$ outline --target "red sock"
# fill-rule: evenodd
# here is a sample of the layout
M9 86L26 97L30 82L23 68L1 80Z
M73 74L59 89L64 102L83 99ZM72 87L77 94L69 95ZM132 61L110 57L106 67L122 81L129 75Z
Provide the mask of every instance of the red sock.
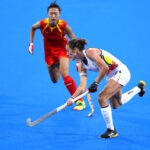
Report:
M63 79L64 81L64 83L70 94L73 95L77 88L76 84L73 78L69 75L67 76ZM82 100L84 99L79 99Z

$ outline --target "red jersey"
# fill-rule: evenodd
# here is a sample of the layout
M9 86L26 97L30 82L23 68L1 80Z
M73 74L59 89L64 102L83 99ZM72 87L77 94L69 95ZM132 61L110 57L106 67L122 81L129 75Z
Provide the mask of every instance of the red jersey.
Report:
M42 34L44 38L44 43L45 59L46 63L50 66L53 64L55 64L59 63L59 59L62 57L69 57L67 56L66 47L65 49L67 42L67 37L66 39L64 28L66 27L67 23L59 18L57 25L54 27L50 27L49 22L49 18L47 18L40 21L41 28L40 26L40 29Z
M44 47L45 51L55 50L54 51L65 49L66 44L67 42L67 37L66 39L64 28L66 27L67 23L64 21L60 19L58 21L57 25L54 27L50 27L49 22L49 18L47 18L40 21L41 26L40 29L42 34L44 38Z

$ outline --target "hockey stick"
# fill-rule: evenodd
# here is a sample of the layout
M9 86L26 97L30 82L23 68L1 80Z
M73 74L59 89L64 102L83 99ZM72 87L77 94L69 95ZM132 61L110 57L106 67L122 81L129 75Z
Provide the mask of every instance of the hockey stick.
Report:
M46 114L40 118L32 122L31 123L31 119L29 117L26 122L28 126L32 127L38 124L49 117L60 111L66 107L67 107L67 103L64 104L58 107L52 111ZM74 102L83 97L89 93L88 89L87 91L77 97L73 99L73 103Z
M94 107L90 94L88 94L87 97L91 110L91 113L88 114L88 117L91 117L94 113Z

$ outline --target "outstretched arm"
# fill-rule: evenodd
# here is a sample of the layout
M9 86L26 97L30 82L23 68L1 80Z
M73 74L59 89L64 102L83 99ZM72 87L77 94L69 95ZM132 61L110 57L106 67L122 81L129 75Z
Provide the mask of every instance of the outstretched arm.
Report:
M96 79L91 85L88 89L89 89L90 92L96 92L98 87L98 85L107 73L109 69L109 68L100 56L101 52L99 49L93 48L89 48L86 52L87 56L91 59L99 66L100 70L100 71Z
M33 54L34 46L33 42L35 34L36 29L39 29L40 27L40 21L38 22L33 25L32 25L30 33L30 40L29 49L28 49L30 54Z
M33 43L35 33L36 29L39 29L40 27L40 21L36 23L33 25L32 25L30 33L30 43Z
M73 99L80 95L85 91L86 91L87 87L87 72L84 68L81 62L80 62L78 67L78 71L80 76L80 85L75 92L71 97L72 98L69 98L67 102L68 106L72 105L73 103L72 99Z

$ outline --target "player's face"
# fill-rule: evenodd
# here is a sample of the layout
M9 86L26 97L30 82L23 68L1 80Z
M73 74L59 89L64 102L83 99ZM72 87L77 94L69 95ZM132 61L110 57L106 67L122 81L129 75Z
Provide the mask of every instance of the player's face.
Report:
M67 55L73 60L77 59L78 57L76 50L72 50L68 45L66 45Z
M59 19L60 15L60 13L58 8L50 8L48 11L48 15L50 19L50 26L56 26L57 23Z

